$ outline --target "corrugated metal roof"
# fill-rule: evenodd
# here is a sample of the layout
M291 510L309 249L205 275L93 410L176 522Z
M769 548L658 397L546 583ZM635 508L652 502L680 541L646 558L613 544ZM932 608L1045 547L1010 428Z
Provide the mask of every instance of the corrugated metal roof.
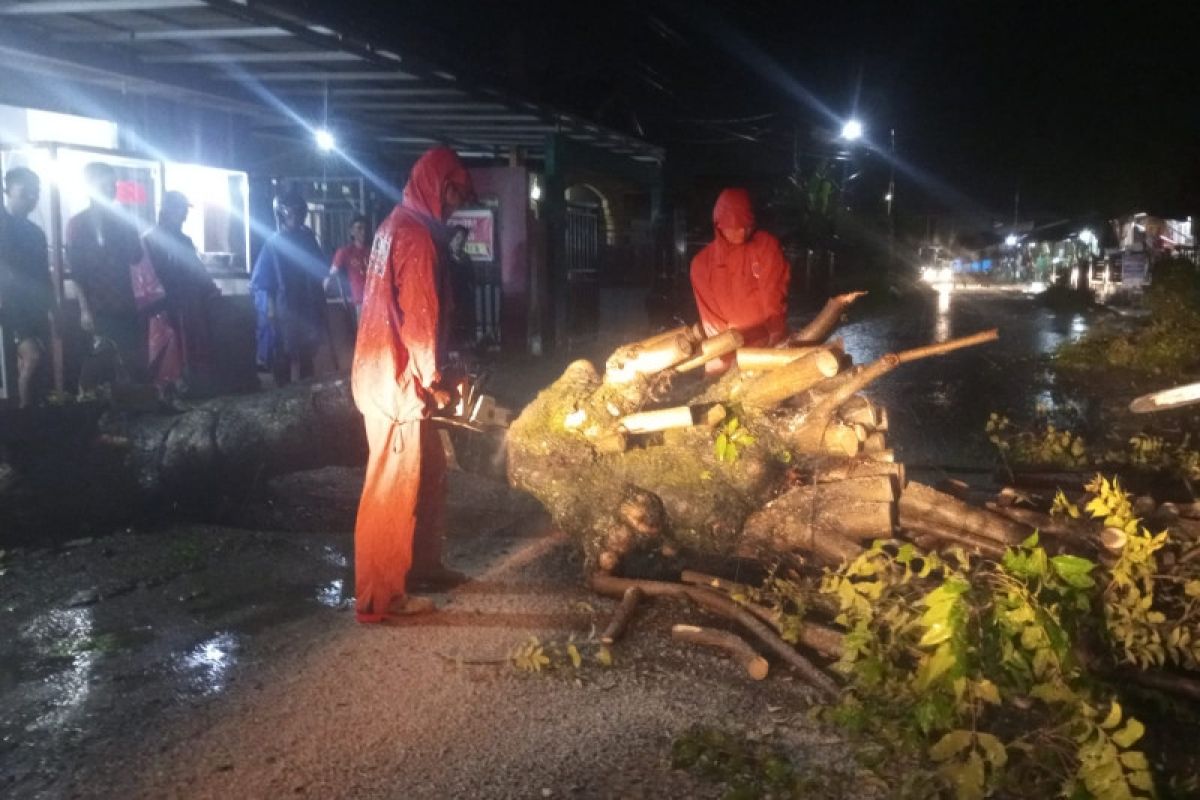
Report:
M546 134L555 133L638 161L662 162L663 150L645 141L491 88L470 85L433 63L388 49L385 44L353 38L290 10L253 0L34 0L0 4L0 52L20 55L21 63L61 65L97 74L121 75L143 88L183 89L196 99L254 117L263 128L296 126L280 105L314 126L328 120L339 132L369 146L373 143L395 149L421 150L433 142L444 142L469 155L503 155L518 146L532 159L544 156Z

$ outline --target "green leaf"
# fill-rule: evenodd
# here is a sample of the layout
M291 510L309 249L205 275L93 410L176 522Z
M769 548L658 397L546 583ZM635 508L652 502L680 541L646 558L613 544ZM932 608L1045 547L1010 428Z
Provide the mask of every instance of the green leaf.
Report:
M959 729L945 734L929 749L929 756L933 761L940 762L948 760L971 745L972 735L971 731Z
M1143 752L1139 751L1128 751L1120 755L1120 761L1125 768L1135 771L1149 769L1149 764L1147 759Z
M940 772L948 779L953 787L956 800L982 800L984 796L984 763L978 752L973 750L963 762L945 765Z
M1128 783L1135 788L1148 793L1154 793L1154 785L1151 773L1145 770L1139 770L1128 775Z
M993 705L1001 705L1001 700L1000 694L996 685L990 680L986 679L982 679L975 684L975 693L978 698Z
M1144 736L1145 730L1144 725L1138 720L1134 718L1130 718L1122 729L1116 733L1112 734L1112 740L1122 748L1129 748Z
M1114 700L1111 704L1109 713L1104 720L1100 723L1100 727L1106 730L1112 730L1121 722L1122 716L1122 710L1120 705Z
M723 432L717 436L715 444L715 452L716 456L719 461L725 461L729 442L728 437Z
M994 735L987 733L977 733L976 738L979 746L983 751L985 760L992 765L993 769L998 769L1003 767L1007 762L1007 751L1003 743Z
M943 643L931 654L921 660L917 676L917 685L919 689L925 689L950 670L958 663L952 649L948 643Z
M1026 538L1020 545L1022 548L1031 549L1038 546L1039 540L1039 533L1035 530L1033 534Z
M582 658L578 649L574 643L569 643L567 646L567 652L574 669L580 669L582 665Z
M1088 574L1097 566L1087 559L1072 555L1058 555L1049 560L1055 572L1069 585L1075 588L1085 589L1094 586L1095 582Z

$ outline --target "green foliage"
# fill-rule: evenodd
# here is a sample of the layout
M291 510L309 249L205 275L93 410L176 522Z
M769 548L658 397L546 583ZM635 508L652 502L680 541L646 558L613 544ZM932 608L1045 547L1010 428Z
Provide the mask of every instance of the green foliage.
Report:
M1005 415L993 411L985 425L985 433L1007 464L1014 467L1072 469L1091 466L1122 467L1128 466L1139 470L1172 474L1191 481L1200 481L1200 452L1192 447L1190 435L1185 435L1177 443L1145 432L1136 434L1127 440L1125 449L1110 449L1101 454L1089 448L1084 438L1079 433L1059 429L1050 423L1036 424L1030 429L1020 429Z
M1100 370L1114 367L1155 374L1180 375L1195 367L1200 360L1200 275L1192 264L1184 259L1164 259L1154 265L1151 284L1143 301L1150 313L1148 322L1135 330L1127 331L1109 326L1096 328L1078 341L1062 345L1056 356L1057 362L1063 367L1080 370Z
M1089 465L1089 458L1086 442L1082 437L1069 431L1058 430L1054 425L1047 423L1043 426L1028 430L1020 430L1004 415L992 412L984 428L989 440L1009 463L1015 464L1068 469Z
M515 647L510 653L509 657L514 667L519 670L529 672L541 672L543 668L550 665L550 658L546 655L544 647L536 636L531 636L529 640Z
M590 653L592 662L601 667L608 667L612 665L612 655L610 649L591 636L578 641L573 633L566 641L551 641L543 642L536 636L531 636L523 642L513 647L505 660L511 666L521 672L538 673L568 669L575 672L583 669L586 663L585 652Z
M1052 796L1062 791L1078 797L1146 797L1152 788L1143 753L1134 749L1142 724L1132 719L1117 731L1092 721L1111 701L1100 697L1075 654L1075 644L1088 634L1097 593L1102 593L1099 565L1079 556L1048 554L1035 534L996 561L972 562L953 550L950 561L907 544L879 542L843 568L826 573L821 589L837 603L837 621L846 627L843 658L834 666L850 680L850 691L832 718L888 741L899 752L922 753L929 778L953 796L965 800L1018 788L1020 796ZM1089 504L1089 514L1120 514L1126 505L1110 484L1101 503Z
M732 463L738 459L741 450L756 443L756 440L742 424L739 416L731 416L720 428L715 440L714 447L715 456L719 461Z
M1200 668L1200 566L1185 563L1170 574L1161 574L1157 554L1171 544L1169 532L1153 534L1134 516L1128 493L1121 490L1119 482L1098 475L1086 488L1093 496L1085 508L1093 519L1102 519L1105 528L1121 530L1126 536L1119 557L1110 569L1110 579L1103 592L1106 630L1118 660L1146 669L1169 663L1191 669Z

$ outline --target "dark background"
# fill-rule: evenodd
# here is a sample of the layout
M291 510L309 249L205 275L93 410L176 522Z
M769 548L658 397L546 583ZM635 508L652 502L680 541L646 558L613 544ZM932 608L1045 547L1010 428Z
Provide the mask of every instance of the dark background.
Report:
M348 0L301 3L312 13L441 63L467 77L543 101L666 146L671 173L681 182L703 174L731 179L787 171L795 155L820 150L819 130L836 130L842 118L856 112L876 147L888 148L888 130L895 129L898 155L905 166L896 179L906 210L930 213L956 211L1011 219L1014 191L1020 189L1022 216L1148 211L1163 214L1191 213L1200 192L1199 12L1189 3L1148 4L1047 2L870 3L672 2L653 0L602 2L456 2L420 0L391 4Z

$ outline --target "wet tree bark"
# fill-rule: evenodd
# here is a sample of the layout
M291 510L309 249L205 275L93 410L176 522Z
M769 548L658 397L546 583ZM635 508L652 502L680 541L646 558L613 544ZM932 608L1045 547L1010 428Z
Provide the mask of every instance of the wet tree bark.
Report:
M133 414L108 411L97 405L40 408L22 418L20 426L6 425L0 484L0 540L33 543L50 537L75 535L81 530L99 530L166 511L211 514L229 499L245 496L265 479L283 473L329 465L364 463L366 450L361 417L353 405L347 380L209 400L179 414Z

